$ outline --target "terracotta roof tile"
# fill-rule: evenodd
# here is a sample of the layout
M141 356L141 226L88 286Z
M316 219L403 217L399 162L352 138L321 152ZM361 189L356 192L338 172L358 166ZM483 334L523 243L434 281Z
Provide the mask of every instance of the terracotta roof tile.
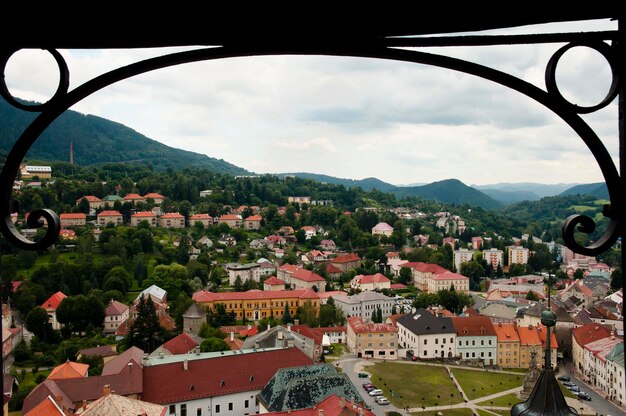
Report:
M292 274L292 278L307 282L325 282L325 279L312 271L305 269L298 269Z
M86 214L82 213L61 213L60 215L60 219L86 219Z
M331 260L331 263L347 263L356 261L360 261L362 259L355 253L351 253L347 254L338 256Z
M55 367L51 372L47 378L50 379L58 379L77 378L86 377L89 369L89 365L75 362L67 362Z
M131 215L131 217L136 218L144 218L153 217L157 216L153 213L149 211L140 211L142 212L137 212Z
M274 276L271 276L271 277L265 280L264 283L264 284L271 285L283 285L286 283Z
M494 324L494 328L496 332L498 338L498 342L520 342L520 340L514 324L510 323L497 323L499 324Z
M186 333L182 333L163 344L163 347L168 351L174 355L185 354L194 349L200 344L189 335Z
M117 374L121 372L128 367L128 363L131 363L139 369L143 368L143 363L142 359L144 354L144 351L136 347L131 347L110 361L105 363L102 371L102 375L108 375Z
M63 299L67 297L66 295L59 291L54 294L40 306L43 308L49 310L56 310L60 304Z
M166 198L162 195L157 193L152 192L143 196L143 198L148 199L146 198L158 199L162 199Z
M25 416L64 416L66 415L52 397L47 396L45 400L41 402L29 411L23 415Z
M189 401L203 398L214 397L242 392L261 390L280 368L293 367L311 364L312 360L297 348L284 349L222 356L213 358L191 360L187 362L187 371L182 362L164 364L144 367L143 399L149 402L160 404ZM216 371L216 369L228 369L228 371Z
M398 332L398 329L394 325L381 323L364 323L361 317L354 316L347 319L347 325L351 327L355 333L370 333L393 332Z
M497 335L493 325L489 317L483 316L469 316L465 317L451 317L452 323L456 330L458 336L495 336Z
M373 275L358 275L354 277L355 281L356 282L362 284L385 283L390 283L391 281L387 277L380 273L377 273Z
M119 211L113 210L106 210L104 211L103 211L98 214L98 217L103 216L101 217L110 216L122 216L122 215Z
M577 344L582 347L592 342L605 338L610 337L611 331L604 326L596 323L590 323L579 327L572 329L572 334Z
M165 213L159 218L164 219L184 219L184 216L179 213Z
M125 312L129 310L128 306L118 301L114 300L109 303L105 310L105 316L114 316L121 315Z
M403 264L403 267L407 267L412 268L424 273L430 273L437 274L449 272L450 271L436 264L433 264L421 262L411 262Z

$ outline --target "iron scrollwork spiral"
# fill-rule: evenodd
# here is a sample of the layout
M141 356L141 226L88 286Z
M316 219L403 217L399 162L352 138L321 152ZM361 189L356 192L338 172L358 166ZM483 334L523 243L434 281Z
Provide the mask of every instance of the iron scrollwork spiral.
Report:
M615 47L599 41L580 41L568 44L556 51L549 61L546 69L545 78L547 90L561 105L578 114L588 114L606 107L618 96L621 86L620 71ZM610 66L612 77L612 81L606 96L598 104L590 106L581 106L571 103L563 97L557 85L556 78L556 70L559 61L565 53L575 47L586 47L594 50L603 56ZM582 246L576 241L575 236L576 231L588 234L594 233L596 226L595 220L586 215L576 214L569 216L562 227L562 234L566 246L575 252L586 255L593 256L601 254L612 246L620 235L620 221L623 221L621 204L622 200L619 177L614 174L607 175L604 171L606 183L609 193L611 204L604 206L603 215L611 220L609 225L599 239L588 246ZM602 143L596 138L590 137L591 144L582 136L592 151L596 154L590 146L603 147ZM598 160L601 169L608 165L614 165L610 159L605 161Z

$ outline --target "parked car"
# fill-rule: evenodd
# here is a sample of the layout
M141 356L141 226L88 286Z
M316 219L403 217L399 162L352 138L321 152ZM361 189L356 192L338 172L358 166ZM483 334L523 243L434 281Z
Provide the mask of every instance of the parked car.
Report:
M563 385L567 387L570 387L575 385L574 383L569 381L564 381L566 382L562 382Z
M559 381L570 382L570 380L571 380L569 376L561 376L557 378Z
M374 389L370 391L369 392L368 394L373 397L377 396L381 396L383 395L383 391L379 389Z
M580 390L581 389L577 386L576 385L568 387L567 387L569 390L575 393L579 392Z
M390 403L388 399L387 398L383 396L380 396L376 398L376 402L380 405L388 405Z
M591 397L586 393L581 391L575 394L579 397L579 399L587 401L591 401Z
M363 383L362 386L364 389L368 387L374 387L374 384L370 382L365 382L367 383Z
M377 389L376 386L372 385L370 386L365 387L365 390L368 392L372 392L370 391L375 390Z

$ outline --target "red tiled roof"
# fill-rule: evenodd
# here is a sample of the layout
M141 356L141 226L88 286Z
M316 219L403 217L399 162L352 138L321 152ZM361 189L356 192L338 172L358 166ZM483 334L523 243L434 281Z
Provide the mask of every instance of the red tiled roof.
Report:
M246 218L245 217L245 221L261 221L263 219L261 215L252 215Z
M240 220L242 219L240 215L232 214L225 214L227 215L223 215L218 218L219 221L234 220Z
M60 304L63 299L67 297L66 295L59 291L54 294L40 306L43 308L49 310L56 310Z
M54 368L46 379L58 379L79 378L84 377L88 374L89 365L75 362L68 361Z
M227 292L223 292L215 293L202 290L194 293L192 299L197 302L221 302L234 300L273 299L300 298L319 299L317 293L310 289L296 289L298 290L272 291L267 291Z
M355 253L351 253L347 254L338 256L331 260L331 263L347 263L356 261L360 261L362 259Z
M412 268L424 273L429 273L438 274L448 272L450 271L436 264L433 264L421 262L410 262L402 265L402 267L407 267Z
M136 347L131 347L110 361L104 364L102 372L102 376L108 375L117 374L121 372L128 367L128 364L132 362L134 366L138 369L143 368L143 364L142 360L144 353L144 351Z
M164 348L174 355L185 354L192 350L199 345L199 344L186 333L182 333L163 344Z
M286 263L282 265L276 270L283 271L284 271L290 274L291 274L298 270L299 269L298 266L293 265Z
M370 333L393 332L398 332L398 329L393 325L381 323L364 323L361 317L354 316L347 319L347 324L352 328L355 333Z
M76 200L78 201L75 202L79 202L83 199L87 199L88 202L99 202L103 201L99 198L95 196L91 195L86 195L88 196L84 196Z
M274 276L271 276L271 277L265 280L264 283L264 284L273 285L283 285L286 283Z
M86 219L86 214L82 213L61 213L60 215L60 219Z
M146 217L155 217L155 214L149 211L140 211L142 212L137 212L131 215L131 217L137 218Z
M211 220L212 218L210 215L206 214L195 214L190 217L191 220L200 220L204 219Z
M406 285L399 283L393 283L390 285L390 289L394 290L398 290L405 289L408 287Z
M292 410L281 412L270 412L265 414L268 416L318 416L323 412L323 416L354 416L358 415L367 416L374 416L376 414L357 404L353 405L349 401L334 394L329 396L312 408L296 410Z
M606 338L611 336L611 331L604 326L596 323L590 323L579 327L572 329L572 334L576 342L579 346L583 347L587 344L601 339Z
M43 401L26 413L24 413L24 416L65 416L66 414L59 406L52 397L48 396Z
M79 350L78 354L85 356L92 356L105 357L116 356L118 355L111 345L106 345L102 346L94 347L90 348L87 348Z
M535 327L531 326L527 327L523 327L519 326L521 327L517 327L517 330L521 345L537 345L541 344L541 341Z
M122 215L119 211L113 210L107 210L100 212L98 215L98 217L103 216L122 216Z
M143 196L143 198L148 199L146 198L158 199L162 199L166 198L162 195L157 193L151 192L153 193L149 193Z
M137 199L144 200L145 198L138 194L136 194L130 193L123 197L124 200L133 200Z
M383 283L392 282L387 277L380 273L377 273L373 275L358 275L354 277L354 278L357 283L364 284Z
M314 282L325 281L325 279L312 271L305 269L298 269L292 274L292 278L307 282Z
M163 214L160 218L165 219L184 219L184 216L179 213L165 213L167 214Z
M110 316L121 315L130 308L126 305L118 301L114 300L113 301L109 303L105 310L105 316Z
M451 317L452 323L456 330L458 336L496 336L497 334L491 321L488 316L472 316L470 317Z
M520 340L514 324L510 323L497 323L499 324L494 324L494 328L496 332L498 338L498 342L519 342Z
M537 331L540 339L542 343L542 348L546 348L546 339L547 329L544 325L540 325L537 327ZM550 342L550 348L553 349L558 349L558 344L556 336L554 331L551 331Z
M326 265L326 269L327 273L333 274L338 273L342 273L341 269L338 268L331 263Z
M150 366L144 367L143 400L159 404L182 402L243 392L261 390L274 375L278 369L312 364L312 360L297 348L284 349L222 356L214 358L189 360L187 364L188 371L184 369L182 362ZM228 369L228 371L216 371L216 369Z

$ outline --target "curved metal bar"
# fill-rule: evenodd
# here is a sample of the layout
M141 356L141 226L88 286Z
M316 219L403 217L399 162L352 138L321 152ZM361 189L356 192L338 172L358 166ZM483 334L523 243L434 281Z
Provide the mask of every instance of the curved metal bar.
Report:
M620 202L619 175L607 150L594 132L577 114L555 97L533 85L511 75L477 64L445 56L415 51L388 48L381 46L360 48L340 47L304 47L298 50L275 48L262 49L258 48L220 47L180 52L149 59L116 69L90 80L64 96L58 96L32 123L19 138L7 159L15 161L5 165L1 173L0 192L2 199L0 229L9 240L16 242L23 248L34 249L36 244L31 242L24 244L23 238L11 223L9 205L12 186L19 164L26 152L48 125L67 109L84 98L103 88L121 80L154 70L186 63L236 57L272 55L315 55L344 56L385 59L432 65L465 73L489 80L519 92L550 109L569 125L583 140L598 163L607 185L612 205L606 208L605 215L611 218L611 224L600 239L590 247L583 247L577 244L573 238L573 226L584 224L583 230L589 229L589 220L593 224L593 219L570 218L564 227L566 244L575 251L585 254L599 254L615 242L618 236L618 225L622 220Z

